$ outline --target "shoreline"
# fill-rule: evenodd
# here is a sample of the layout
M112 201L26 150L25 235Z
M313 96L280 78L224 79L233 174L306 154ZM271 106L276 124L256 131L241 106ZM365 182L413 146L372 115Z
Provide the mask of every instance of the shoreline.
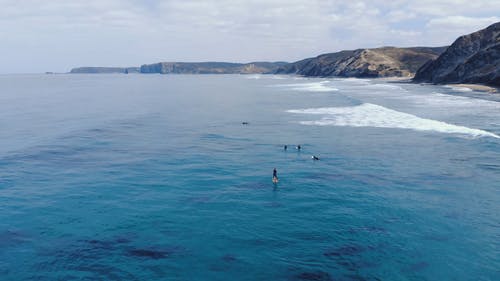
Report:
M493 86L488 86L481 84L464 84L460 83L462 84L447 84L444 86L452 87L456 87L465 89L469 89L475 91L491 93L497 93L499 92L498 88L492 87Z

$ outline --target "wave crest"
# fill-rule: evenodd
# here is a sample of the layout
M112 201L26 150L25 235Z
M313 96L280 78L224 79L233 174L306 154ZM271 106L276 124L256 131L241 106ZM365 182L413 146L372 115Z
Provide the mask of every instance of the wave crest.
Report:
M345 107L313 108L307 109L289 110L286 112L298 114L325 115L320 120L310 121L301 121L300 123L304 125L333 126L366 127L390 128L409 129L419 131L432 131L442 133L468 135L474 137L489 137L500 138L500 136L487 131L451 124L445 122L429 119L421 118L414 115L394 110L377 105L368 103L365 103L357 106Z
M317 92L325 92L338 91L339 89L332 87L331 87L327 85L331 82L329 81L319 81L321 82L301 83L289 84L279 85L282 87L288 87L296 91Z

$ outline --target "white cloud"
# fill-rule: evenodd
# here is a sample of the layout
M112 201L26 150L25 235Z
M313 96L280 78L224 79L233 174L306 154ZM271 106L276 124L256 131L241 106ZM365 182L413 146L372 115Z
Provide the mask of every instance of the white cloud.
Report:
M440 17L458 15L470 15L491 14L493 15L495 11L498 12L500 8L499 9L500 1L498 0L446 0L420 0L414 2L414 4L411 8L409 8L422 15L436 16Z
M469 32L475 31L479 29L494 23L500 21L500 18L495 16L482 18L461 16L446 16L448 17L435 18L430 20L426 26L426 27L430 29L447 30L454 31Z
M417 17L417 15L415 12L411 12L402 10L391 10L386 16L388 22L395 23L399 22L413 19Z
M431 38L436 42L442 42L443 45L447 44L451 44L458 36L456 35L464 35L469 34L478 30L486 27L496 22L500 22L500 18L494 16L481 18L477 17L455 16L447 16L445 17L435 18L428 21L426 25L427 35Z

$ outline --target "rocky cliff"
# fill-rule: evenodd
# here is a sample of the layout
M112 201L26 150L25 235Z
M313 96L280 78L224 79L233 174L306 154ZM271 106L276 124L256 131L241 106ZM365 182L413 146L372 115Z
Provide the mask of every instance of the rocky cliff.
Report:
M307 76L324 76L357 77L389 77L393 76L402 77L412 77L419 67L428 61L437 58L440 53L444 51L446 47L418 47L408 48L382 47L383 48L349 50L320 55L318 57L305 59L300 61L282 66L275 71L276 74L295 74Z
M241 63L213 62L163 62L147 65L143 65L139 68L141 73L150 73L173 74L251 74L270 73L274 72L277 68L286 64L285 62L254 62L245 64Z
M70 73L82 73L93 74L114 73L138 73L139 71L139 67L125 67L127 68L121 67L77 67L79 68L75 68L71 69Z
M414 81L419 82L444 83L482 83L500 87L500 22L479 31L459 37L447 50L436 59L425 64L417 72Z

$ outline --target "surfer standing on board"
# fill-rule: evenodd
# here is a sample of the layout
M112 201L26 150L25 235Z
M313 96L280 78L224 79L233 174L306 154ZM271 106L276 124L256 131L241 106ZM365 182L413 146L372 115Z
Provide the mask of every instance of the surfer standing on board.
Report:
M273 177L272 179L273 183L277 183L278 182L277 171L275 167L273 170Z

